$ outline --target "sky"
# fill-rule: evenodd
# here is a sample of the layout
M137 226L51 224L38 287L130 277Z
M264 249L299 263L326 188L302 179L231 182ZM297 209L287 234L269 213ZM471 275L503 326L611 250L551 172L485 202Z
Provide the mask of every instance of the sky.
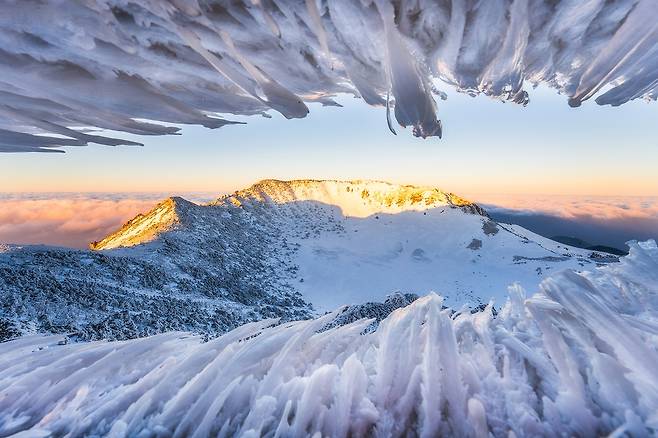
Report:
M658 105L636 100L618 108L602 107L588 101L580 108L569 108L565 98L548 89L531 90L531 102L526 108L481 96L474 98L448 90L448 100L438 102L444 129L444 139L414 139L409 130L399 128L397 137L387 131L384 108L374 108L347 95L338 98L345 108L312 106L307 119L287 120L275 112L270 120L259 116L234 119L247 121L247 125L229 126L214 130L189 126L183 128L181 136L153 137L120 136L145 143L144 147L106 146L69 147L66 154L5 154L0 157L0 192L85 191L118 192L131 191L184 192L195 191L226 192L238 189L264 178L378 179L402 183L434 185L459 194L529 194L650 196L658 194Z
M481 203L496 214L545 235L576 234L595 243L620 247L631 238L658 237L658 104L638 101L617 108L601 107L589 102L579 108L569 108L565 98L546 88L531 91L531 103L525 108L483 97L474 98L448 90L448 100L437 102L444 127L444 139L414 139L409 130L399 128L397 137L387 130L384 108L373 108L347 95L337 98L344 108L312 106L307 119L287 120L275 113L271 119L260 117L238 118L248 124L213 129L185 126L180 136L152 137L121 136L146 143L144 147L124 147L92 146L67 148L67 154L2 154L0 162L0 243L41 243L80 247L103 237L140 212L148 211L157 201L173 194L202 202L249 185L263 178L376 179L399 183L432 185Z

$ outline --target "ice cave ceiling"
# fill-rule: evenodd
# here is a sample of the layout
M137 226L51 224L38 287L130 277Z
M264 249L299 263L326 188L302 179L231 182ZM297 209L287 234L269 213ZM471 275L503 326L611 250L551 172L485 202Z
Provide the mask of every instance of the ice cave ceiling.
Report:
M375 106L385 107L391 132L399 125L411 127L416 137L442 136L436 100L444 84L474 95L480 93L525 105L529 101L525 88L543 82L566 96L572 107L592 98L600 105L619 105L636 98L655 100L658 94L658 0L128 0L2 0L0 18L0 152L61 151L60 146L81 146L91 143L112 145L136 143L112 137L108 130L141 135L169 135L179 130L172 125L194 124L214 128L230 123L230 115L264 115L273 109L287 118L301 118L308 113L307 103L335 104L332 97L340 93L354 94Z

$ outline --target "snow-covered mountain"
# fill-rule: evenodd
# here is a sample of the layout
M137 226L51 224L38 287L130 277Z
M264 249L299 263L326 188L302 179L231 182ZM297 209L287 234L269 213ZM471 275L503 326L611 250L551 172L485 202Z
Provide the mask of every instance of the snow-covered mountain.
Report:
M489 308L472 313L442 310L442 299L436 295L424 296L386 318L373 332L368 329L372 321L351 319L327 329L340 315L336 312L316 319L280 324L272 319L245 325L208 342L190 334L169 333L131 341L64 344L62 336L34 336L0 344L0 436L194 436L377 437L440 436L478 437L543 436L654 436L658 430L658 337L658 249L655 242L631 243L630 254L617 263L581 273L568 271L549 276L528 300L520 287L512 289L510 299L495 317Z
M567 268L582 269L617 259L553 242L517 226L494 223L479 206L452 194L428 187L403 186L374 181L284 181L266 180L206 205L198 205L179 198L168 198L146 214L137 216L114 233L91 245L92 252L39 247L11 248L0 254L1 311L6 333L38 331L72 332L85 339L134 337L171 330L183 330L217 334L248 321L270 317L303 318L347 304L384 301L389 294L399 292L423 295L433 291L444 295L447 306L481 306L493 298L498 306L505 301L508 286L516 281L531 291L546 274Z
M266 214L296 247L293 262L298 267L296 289L319 310L333 310L336 306L371 300L378 301L397 290L422 294L438 290L451 306L484 304L493 296L500 303L505 299L507 286L516 281L531 289L545 273L565 268L578 268L609 258L556 243L516 226L495 224L479 206L454 195L429 187L401 186L378 182L299 181L289 182L266 181L235 195L219 200L218 204L229 202L260 214Z

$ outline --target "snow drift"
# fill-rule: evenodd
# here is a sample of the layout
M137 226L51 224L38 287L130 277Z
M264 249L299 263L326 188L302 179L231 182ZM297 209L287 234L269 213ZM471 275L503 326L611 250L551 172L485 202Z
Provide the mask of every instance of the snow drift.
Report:
M629 433L635 437L654 433L658 427L658 323L658 247L654 241L630 244L630 254L617 264L582 273L564 270L541 283L538 293L527 300L521 288L511 287L509 300L497 317L488 308L475 313L444 310L439 295L426 296L391 314L372 333L363 333L370 321L364 320L326 329L341 311L312 320L281 324L268 320L245 325L207 343L191 335L172 333L131 341L64 344L61 337L31 337L0 344L0 436L30 430L30 436L62 435L155 436L305 436L320 432L324 436L455 436L538 436L587 436Z
M262 114L273 109L287 118L306 117L310 101L334 106L333 94L352 93L372 105L386 106L389 128L395 132L392 117L421 137L441 136L442 128L433 94L444 95L436 86L438 80L471 94L481 93L526 105L528 98L524 85L545 83L567 96L572 107L595 96L598 104L619 105L636 98L655 100L658 93L658 1L652 0L587 1L505 0L477 1L455 0L303 0L144 0L7 0L1 5L0 30L0 151L57 151L59 146L136 144L90 128L144 135L174 134L180 129L171 125L194 124L215 128L231 123L221 114Z

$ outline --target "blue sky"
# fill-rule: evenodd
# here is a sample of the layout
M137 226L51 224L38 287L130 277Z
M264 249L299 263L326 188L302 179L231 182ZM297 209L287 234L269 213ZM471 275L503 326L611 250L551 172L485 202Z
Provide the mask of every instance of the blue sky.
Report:
M617 108L597 106L593 101L575 109L567 107L566 98L548 89L531 90L531 102L526 108L481 96L474 98L448 90L448 100L437 102L444 127L444 139L414 139L409 129L400 128L396 137L387 130L384 108L373 108L348 95L338 98L345 108L311 106L311 114L304 120L286 120L277 113L270 119L260 117L232 118L247 121L247 125L225 127L217 130L185 126L181 136L146 137L122 136L144 142L146 147L121 147L93 146L67 149L67 154L5 154L0 159L0 191L156 191L176 193L190 191L232 191L264 178L295 178L380 179L394 182L435 185L460 194L495 193L499 194L658 195L658 104L636 101Z

